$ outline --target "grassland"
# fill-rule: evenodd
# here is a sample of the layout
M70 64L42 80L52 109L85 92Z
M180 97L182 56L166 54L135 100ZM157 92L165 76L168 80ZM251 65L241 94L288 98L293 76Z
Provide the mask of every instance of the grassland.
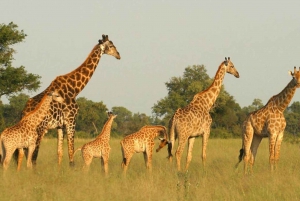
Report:
M111 139L111 154L109 164L110 173L107 179L102 172L99 159L94 159L89 172L84 174L81 169L83 163L80 152L75 155L75 167L70 168L68 164L67 150L65 144L63 163L61 167L57 168L56 139L43 139L36 168L32 170L26 170L24 161L21 172L16 172L15 164L11 163L10 168L0 181L0 200L57 200L61 201L78 200L182 200L300 200L300 154L298 144L283 143L281 151L281 158L276 172L270 174L268 160L268 140L264 139L259 148L254 169L254 173L250 176L244 176L242 162L236 171L234 167L241 145L241 140L235 139L210 139L207 154L207 164L206 171L203 170L201 160L201 139L197 139L194 146L192 161L188 173L178 173L175 169L175 164L170 165L166 160L167 152L166 148L153 155L153 170L151 175L145 171L142 153L134 155L129 168L127 178L122 177L121 164L122 159L120 150L119 139ZM87 140L76 139L76 148L84 144ZM184 166L185 155L182 161Z

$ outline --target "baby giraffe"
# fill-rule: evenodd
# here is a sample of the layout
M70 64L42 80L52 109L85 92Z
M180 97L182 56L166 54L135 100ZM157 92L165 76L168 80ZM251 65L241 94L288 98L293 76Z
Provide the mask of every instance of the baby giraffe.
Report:
M53 100L61 103L65 101L64 100L57 91L54 91L44 95L44 96L39 104L36 109L29 113L20 120L20 122L13 126L5 129L2 133L0 137L0 147L1 163L6 171L8 167L13 154L16 149L18 149L20 153L24 153L22 148L28 148L27 165L28 169L32 167L32 163L31 158L36 145L36 141L38 137L37 127L44 119L48 115L50 107L50 104ZM18 170L20 169L20 165L18 165Z
M104 171L107 176L108 172L108 163L110 151L111 149L109 144L111 129L112 124L117 115L113 115L113 113L112 112L108 112L108 119L103 128L101 132L96 138L96 139L83 145L83 146L77 149L74 153L74 155L79 150L81 150L83 159L85 164L84 169L88 170L93 158L95 157L97 158L101 158L101 163L104 168Z
M122 165L124 175L126 175L126 172L131 159L134 153L138 153L143 152L146 167L150 172L152 169L152 155L154 144L154 138L158 136L158 135L162 136L163 135L165 140L166 138L166 128L163 126L156 125L158 126L146 126L142 127L139 131L129 135L124 138L121 142L120 141L123 158Z

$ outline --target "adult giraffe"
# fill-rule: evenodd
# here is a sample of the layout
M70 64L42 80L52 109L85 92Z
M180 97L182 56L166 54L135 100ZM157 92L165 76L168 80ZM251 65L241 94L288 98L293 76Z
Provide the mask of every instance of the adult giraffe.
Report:
M102 35L102 40L99 40L83 63L79 67L67 74L56 77L44 91L30 99L27 103L22 113L23 116L34 110L41 100L45 93L56 90L65 99L65 103L51 102L50 115L46 116L44 121L38 126L39 139L38 137L36 148L32 156L33 164L36 164L36 160L38 155L39 146L42 139L47 130L57 128L58 130L58 164L61 164L63 152L63 133L62 129L65 127L67 134L69 161L70 165L74 165L73 152L74 154L74 142L75 122L78 111L78 106L75 100L76 96L82 91L92 76L103 54L114 56L116 59L120 59L120 55L112 41L109 40L108 35Z
M286 121L283 112L287 107L293 97L295 93L296 89L300 87L300 71L297 71L295 66L293 74L290 70L289 72L292 77L292 79L284 89L278 94L270 98L266 105L260 109L249 114L243 125L243 130L242 149L240 150L239 161L236 166L244 159L244 172L245 174L249 172L252 173L252 168L254 164L257 150L262 138L267 137L269 138L269 160L271 171L275 169L279 159L281 142L283 138L284 132L286 125Z
M168 146L169 160L172 161L172 151L176 138L178 138L178 147L176 153L177 168L179 172L181 169L181 165L180 163L183 150L186 143L188 140L188 151L186 163L186 171L188 168L190 162L192 158L192 151L195 137L202 135L203 136L202 143L202 158L203 164L205 164L206 156L206 148L208 140L210 133L210 128L212 121L212 119L209 112L216 100L218 96L221 89L222 83L226 72L232 74L239 79L239 74L234 65L229 58L225 58L225 59L220 65L215 76L213 83L205 90L196 94L193 99L186 107L177 109L177 110L170 120L169 123ZM160 142L166 144L165 139ZM160 145L161 148L164 145Z

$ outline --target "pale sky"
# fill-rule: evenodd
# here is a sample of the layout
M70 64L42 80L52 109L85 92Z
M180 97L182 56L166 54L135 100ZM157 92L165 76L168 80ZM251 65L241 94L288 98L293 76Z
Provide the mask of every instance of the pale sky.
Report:
M39 90L28 95L33 96L44 90L56 76L65 74L77 68L86 58L102 34L108 34L120 53L121 61L105 54L101 59L94 75L83 91L78 96L97 102L103 101L109 109L115 106L122 106L135 113L140 112L151 116L151 107L161 99L168 95L165 84L174 76L182 76L185 68L190 65L204 64L210 77L214 77L218 67L225 57L230 57L240 75L239 80L230 74L225 75L224 84L225 88L241 107L251 105L255 98L259 98L265 104L271 96L279 93L288 83L292 78L287 72L295 66L300 67L300 1L242 1L238 0L216 1L177 1L173 0L157 1L103 1L56 0L48 1L32 0L24 1L2 0L0 4L0 23L7 24L12 21L28 35L23 43L19 44L14 47L18 52L15 56L14 66L24 65L28 72L40 75L42 84ZM298 90L292 101L300 101L300 90Z

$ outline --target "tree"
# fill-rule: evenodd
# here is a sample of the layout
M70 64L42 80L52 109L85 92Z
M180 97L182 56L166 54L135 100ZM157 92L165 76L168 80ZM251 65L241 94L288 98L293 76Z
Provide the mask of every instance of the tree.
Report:
M171 81L166 83L168 94L167 96L156 103L152 108L152 112L159 117L164 117L161 124L167 126L169 120L176 110L185 106L190 103L194 95L208 88L211 84L213 80L207 75L206 70L204 65L194 65L192 66L188 66L185 70L182 77L174 77L169 80ZM215 103L211 113L213 119L213 123L212 128L221 127L231 132L235 131L234 135L238 135L239 129L236 128L236 125L239 118L237 115L241 109L239 105L235 101L233 97L229 95L229 93L225 91L224 86L222 86L220 93Z
M285 130L289 133L295 135L299 135L300 129L300 103L299 101L295 101L297 102L294 102L285 110L284 115L286 119L286 128Z
M106 105L101 101L102 102L94 102L83 97L79 97L76 101L79 107L79 110L76 121L76 131L83 131L91 135L87 137L93 137L97 135L101 132L103 126L107 119L107 112L106 114L107 109Z
M7 25L3 24L0 24L0 100L3 95L10 96L20 92L25 89L29 91L36 91L40 86L40 76L31 73L27 73L24 66L16 67L12 67L12 60L14 59L13 55L17 51L10 46L21 42L25 39L26 35L23 30L17 30L18 26L12 22Z

